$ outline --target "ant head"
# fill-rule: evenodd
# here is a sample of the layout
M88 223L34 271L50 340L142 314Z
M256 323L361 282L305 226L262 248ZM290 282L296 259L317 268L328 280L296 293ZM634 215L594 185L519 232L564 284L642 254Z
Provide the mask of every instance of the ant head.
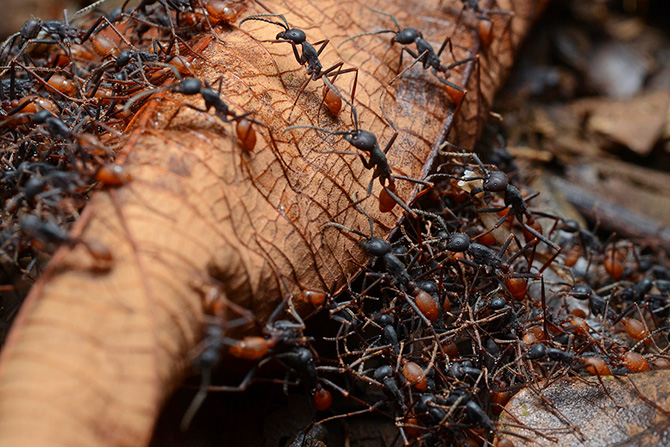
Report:
M115 66L118 70L119 69L129 64L131 59L132 54L130 50L124 49L126 50L121 51L117 57L116 59Z
M463 252L467 251L470 246L471 240L467 234L463 233L453 233L447 237L446 250L454 252Z
M496 192L500 192L505 191L508 185L509 181L507 176L504 172L500 171L491 171L486 177L483 182L483 187L485 191Z
M397 42L403 45L408 45L415 42L418 37L421 37L421 33L417 30L413 28L406 28L396 33L396 34L391 40L392 44L393 43Z
M32 118L33 123L37 124L41 124L45 122L48 118L53 116L49 110L42 110L35 113Z
M385 326L393 324L393 318L391 315L387 314L382 314L377 317L377 321L381 326Z
M375 256L383 256L390 252L391 248L390 244L386 241L380 238L376 237L371 237L370 239L364 240L359 243L370 255Z
M190 78L190 77L182 80L174 89L175 92L181 93L187 95L193 95L197 94L201 91L202 85L201 81L196 78Z
M352 145L358 149L363 151L370 152L378 145L375 135L367 131L358 129L360 130L351 131L344 135L344 139Z
M504 309L508 304L504 297L500 295L497 295L491 299L489 303L489 306L491 310L496 311Z
M295 29L290 29L283 32L278 33L275 39L283 39L288 40L296 44L303 44L306 40L306 36L303 30Z
M383 381L384 378L389 377L393 375L393 371L391 367L387 365L383 365L375 370L374 375L375 380L379 381Z
M303 347L299 347L295 351L297 355L296 363L300 364L301 365L307 365L314 361L314 357L312 353L309 349Z
M579 222L578 222L574 220L565 220L561 226L559 228L564 231L570 233L575 233L579 232L581 227L580 226Z
M574 285L568 294L571 296L579 300L586 300L590 298L592 293L591 287L585 284Z

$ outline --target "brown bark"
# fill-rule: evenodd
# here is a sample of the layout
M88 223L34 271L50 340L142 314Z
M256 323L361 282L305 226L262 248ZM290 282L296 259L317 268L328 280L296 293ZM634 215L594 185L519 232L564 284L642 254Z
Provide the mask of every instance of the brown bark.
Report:
M325 224L332 221L368 232L367 220L353 206L354 196L363 199L371 174L356 156L333 153L353 150L341 137L303 129L283 132L288 125L309 124L340 130L354 127L346 106L335 120L321 107L322 82L309 83L288 122L289 111L306 74L294 59L289 44L259 42L276 36L278 28L258 22L247 22L242 30L232 26L219 34L221 42L205 35L196 45L208 61L198 67L198 77L212 81L222 76L222 98L239 113L248 112L269 128L256 127L260 141L249 155L230 137L231 127L215 118L183 107L175 117L179 102L193 99L173 94L157 94L142 111L122 156L134 181L120 188L101 190L92 199L75 231L85 240L100 240L114 252L113 268L102 272L83 246L59 251L30 295L12 331L0 363L0 445L125 446L147 445L161 404L186 373L189 355L201 335L203 295L217 283L228 299L252 311L260 321L274 309L282 296L297 296L301 289L338 290L366 259L351 237L329 227L324 245L321 236ZM458 141L469 145L478 133L493 96L512 64L512 56L539 5L533 0L498 2L497 9L514 9L510 32L503 26L508 18L495 16L494 43L480 51L475 18L467 11L457 24L461 1L441 2L453 8L440 8L433 2L376 1L375 6L396 15L400 23L421 29L430 41L439 43L452 34L456 59L480 54L480 64L465 64L453 72L450 81L469 88L456 120L444 86L417 65L389 88L387 84L396 74L399 48L387 36L365 37L336 47L346 37L391 23L354 2L324 0L317 3L264 1L272 10L284 12L292 26L304 29L310 41L332 39L321 58L325 68L341 60L360 69L356 102L362 127L375 133L383 147L394 132L383 116L388 115L401 134L388 155L393 172L419 178L430 169L438 145L456 125ZM401 213L383 214L377 210L378 183L362 205L375 220L375 236L385 236ZM415 187L399 179L399 195L408 201ZM342 75L335 83L349 92L351 75ZM246 14L262 12L253 3ZM270 145L269 131L278 145Z

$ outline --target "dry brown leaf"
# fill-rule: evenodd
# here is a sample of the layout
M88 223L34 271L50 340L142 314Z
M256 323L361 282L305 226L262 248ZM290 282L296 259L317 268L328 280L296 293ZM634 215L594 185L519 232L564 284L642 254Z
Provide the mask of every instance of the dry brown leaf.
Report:
M577 186L590 190L604 198L640 214L654 219L661 225L670 225L670 175L664 172L639 166L626 162L614 159L601 158L570 167L566 171L566 179Z
M575 101L569 108L574 114L587 116L587 131L603 136L612 142L626 146L640 156L647 156L662 135L667 124L670 104L670 90L660 90L624 100L592 98Z
M527 447L566 447L570 446L591 447L620 446L667 446L670 438L670 379L670 373L667 369L625 376L602 377L602 385L595 377L587 380L575 379L561 379L546 388L539 384L536 388L522 390L506 405L510 415L504 415L501 420L512 433L523 437L523 445ZM522 442L519 438L509 437L518 445Z
M284 132L290 108L305 77L304 68L297 65L288 45L259 42L276 36L277 28L252 21L242 31L233 27L220 34L223 43L206 36L195 45L209 62L199 67L198 76L212 81L222 76L222 98L238 111L254 112L254 118L268 124L278 144L276 150L269 145L268 129L259 129L259 143L252 154L244 154L238 144L231 144L230 127L213 118L184 108L174 117L180 98L170 94L159 95L138 115L137 126L122 154L134 181L123 187L101 191L93 197L75 231L86 240L99 240L113 250L114 266L102 272L83 247L60 251L31 293L8 340L0 365L0 445L25 446L146 446L162 403L185 374L189 355L200 337L203 318L202 299L215 280L227 297L264 319L282 297L307 288L338 289L365 259L353 238L331 229L326 233L328 244L322 244L321 232L326 222L335 221L366 232L368 222L352 205L354 195L363 199L371 175L356 156L332 153L352 149L339 138L304 129ZM498 1L499 8L515 10L512 32L504 32L504 17L495 15L496 39L480 56L480 70L473 63L453 72L451 80L470 89L456 121L442 85L417 66L390 89L384 87L395 74L398 50L381 37L357 40L339 48L330 44L322 56L325 67L342 60L361 69L356 100L363 127L374 132L384 146L393 132L383 118L380 102L401 133L388 158L395 172L418 178L430 169L438 142L456 129L459 142L471 143L478 134L494 93L512 64L512 55L539 6L534 0ZM291 4L264 1L272 10L285 12L290 23L305 30L312 42L327 37L337 43L382 21L356 1L295 2ZM479 50L476 30L456 28L455 20L461 9L460 1L442 2L451 5L450 15L441 13L436 3L388 1L373 5L396 15L401 22L421 28L429 40L440 43L445 35L453 35L456 57L474 56ZM353 126L346 108L336 121L318 108L322 92L320 83L311 83L300 99L290 124L310 124L346 130ZM380 214L375 201L380 189L376 184L372 195L362 204L375 219L376 235L386 235L400 215ZM398 180L399 194L407 200L414 187ZM348 74L336 82L347 90ZM261 12L254 3L247 13ZM279 278L290 288L281 290Z

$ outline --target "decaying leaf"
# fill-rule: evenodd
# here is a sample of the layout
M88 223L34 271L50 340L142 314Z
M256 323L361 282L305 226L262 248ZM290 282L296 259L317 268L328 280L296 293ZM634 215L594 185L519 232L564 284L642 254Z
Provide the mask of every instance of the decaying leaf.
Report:
M625 376L609 376L601 378L601 383L597 378L585 379L561 379L548 386L541 385L520 391L507 405L508 415L504 414L501 420L508 430L521 438L509 437L516 442L529 447L549 446L556 447L579 446L583 447L624 446L668 446L670 433L669 392L668 388L670 371L662 370Z
M295 98L306 76L288 44L261 42L277 35L276 26L248 21L243 30L229 26L216 37L204 36L191 44L202 56L196 75L214 84L221 79L222 97L238 113L249 113L265 126L255 126L259 141L249 154L231 136L232 128L215 118L179 105L191 99L164 91L156 93L138 115L122 157L133 180L120 188L103 190L94 196L74 230L83 240L96 240L110 248L114 257L112 268L102 268L83 246L59 251L29 297L8 340L0 366L0 445L145 446L162 403L184 376L190 353L201 336L204 297L213 287L263 321L283 297L296 297L302 289L338 290L365 259L353 237L323 225L334 221L367 232L367 219L353 205L358 199L374 220L376 235L385 236L401 215L399 206L392 215L378 212L379 184L375 182L372 197L365 192L372 176L356 156L339 153L353 149L342 138L312 129L285 130L288 125L312 125L334 130L352 129L353 123L347 107L335 119L321 106L322 83L310 82L291 113ZM420 28L433 43L452 35L455 58L480 57L453 70L450 80L469 89L457 115L443 85L417 66L388 88L397 68L398 50L383 35L353 41L339 48L331 43L320 57L326 67L341 61L360 68L355 102L362 127L376 134L383 147L394 132L385 115L400 133L388 156L395 173L419 178L431 168L438 144L451 133L456 142L469 145L478 134L492 98L511 65L513 53L540 5L536 1L497 1L499 9L512 9L515 17L494 16L494 42L481 49L475 26L461 13L461 1L413 3L386 1L373 5L397 16L400 22ZM292 25L304 29L312 42L329 37L334 44L387 20L375 17L358 2L332 1L287 3L263 1L273 11L283 12ZM408 203L416 188L413 184L398 180L398 194ZM350 74L335 81L345 92L351 91ZM253 3L246 14L264 12ZM310 307L293 299L295 306L309 312Z
M670 90L659 90L625 100L618 100L599 98L591 98L575 101L570 107L573 113L585 119L587 132L601 135L611 142L625 146L640 156L647 156L662 136L668 121L668 117L670 102Z

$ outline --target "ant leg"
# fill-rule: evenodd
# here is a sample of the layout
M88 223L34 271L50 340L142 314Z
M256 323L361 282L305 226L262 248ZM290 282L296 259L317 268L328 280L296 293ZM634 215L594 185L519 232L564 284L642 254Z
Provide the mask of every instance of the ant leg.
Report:
M399 135L397 131L396 131L387 143L387 144L384 150L383 149L384 154L387 154L393 144Z
M414 56L414 61L409 66L404 69L395 77L390 81L388 85L391 85L406 72L413 67L416 63L420 61L430 52L426 50L419 55L417 55L411 50L405 47L402 48L400 55L400 64L402 63L402 56L405 51L409 53L413 58ZM400 68L403 65L400 65L399 70Z
M380 412L379 407L385 402L380 401L371 406L363 401L354 397L350 395L345 397L353 398L353 400L360 401L360 403L364 403L369 407L365 409L337 415L325 418L315 424L322 424L333 420L345 418L368 413L375 411ZM387 413L381 412L388 417L390 417ZM324 378L320 380L325 380Z
M208 393L208 388L211 381L211 368L208 368L201 373L202 375L200 387L183 416L180 425L180 429L182 432L186 432L197 412L206 398Z
M253 366L238 386L216 385L208 385L205 389L206 391L237 392L244 392L248 387L251 383L254 375L258 368L258 365Z
M449 44L450 52L451 52L453 57L453 47L451 43L451 37L447 35L444 41L436 54L439 58L446 47L447 45L448 44Z
M342 70L341 67L333 76L333 80L328 82L334 83L335 79L340 75L350 73L355 73L354 80L351 93L351 103L342 97L353 109L353 104L355 97L357 85L358 75L358 67L353 67ZM322 78L324 79L324 83L328 84L327 80L333 70L342 66L344 62L340 62L322 72ZM328 87L331 88L331 86Z
M405 212L413 218L417 218L417 215L413 209L412 209L399 197L388 187L382 184L382 187L386 194L394 200L398 205L402 207Z
M399 179L426 186L427 187L431 188L435 186L432 182L424 180L417 179L403 175L399 175L395 174L391 178L398 179Z
M290 109L289 115L287 119L288 122L290 123L291 116L294 109L300 97L304 91L306 87L312 79L310 76L302 85L300 88L298 93Z
M474 61L474 60L478 58L476 56L457 61L445 67L445 71L447 71L458 66Z
M321 46L317 52L317 56L319 56L328 44L330 41L329 39L325 39L314 43L313 46L316 47L317 45L321 45Z

